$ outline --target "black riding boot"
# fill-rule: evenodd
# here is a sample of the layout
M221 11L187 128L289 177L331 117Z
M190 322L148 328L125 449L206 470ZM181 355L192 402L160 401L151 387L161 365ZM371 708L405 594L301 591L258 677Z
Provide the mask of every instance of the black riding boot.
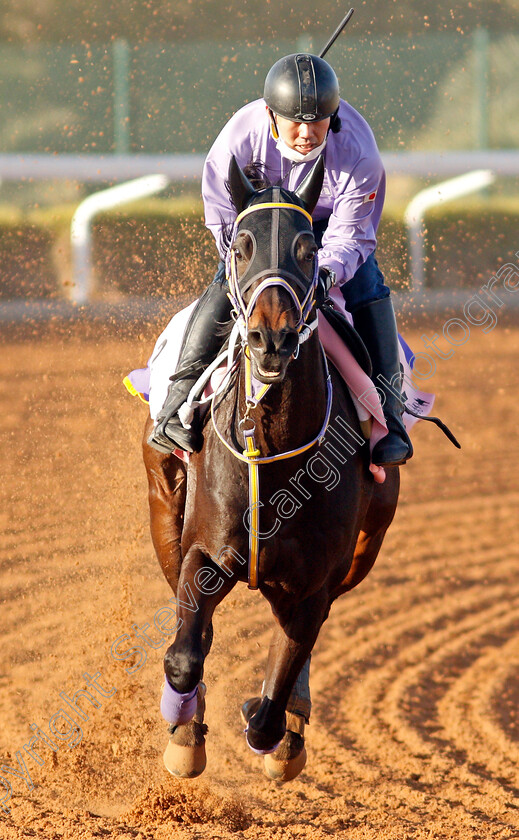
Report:
M231 305L227 293L227 285L214 282L204 292L189 319L184 336L177 367L177 371L172 377L165 402L157 417L154 429L148 440L148 444L159 451L168 454L177 448L189 452L200 451L203 441L203 437L194 420L190 429L184 428L177 415L178 410L185 401L196 380L215 358L223 343L219 328L230 318Z
M372 455L373 464L381 466L390 466L402 464L412 457L413 448L402 419L404 404L401 397L402 376L399 359L397 329L391 297L386 297L364 305L353 312L354 326L364 342L372 360L373 371L372 378L375 385L385 396L383 411L389 432L375 445Z

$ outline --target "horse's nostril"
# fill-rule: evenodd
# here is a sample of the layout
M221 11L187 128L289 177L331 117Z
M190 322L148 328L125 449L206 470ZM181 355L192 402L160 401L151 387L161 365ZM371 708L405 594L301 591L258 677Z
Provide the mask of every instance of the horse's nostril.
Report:
M268 356L271 361L279 357L286 358L292 356L296 350L299 338L298 333L294 330L287 331L283 330L279 332L269 330L265 331L257 328L249 330L247 337L248 344L251 351L264 357Z
M295 351L298 345L299 339L298 333L287 333L284 337L281 344L279 352L284 355L292 355Z
M262 335L259 330L250 330L247 337L249 346L254 349L261 349L263 345Z

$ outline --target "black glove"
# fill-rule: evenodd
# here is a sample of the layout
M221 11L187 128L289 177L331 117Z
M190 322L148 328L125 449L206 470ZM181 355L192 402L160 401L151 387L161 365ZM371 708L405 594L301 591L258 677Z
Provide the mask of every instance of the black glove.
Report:
M159 451L164 452L172 452L177 446L174 441L174 432L181 424L180 420L177 415L179 409L186 399L195 380L193 376L187 377L177 381L174 375L168 389L164 403L156 418L154 428L148 440L148 444L152 446ZM172 438L169 433L173 433L173 440Z
M153 446L156 449L164 453L170 453L176 448L176 444L170 439L166 432L167 426L172 417L174 416L175 412L165 412L163 408L156 418L154 429L148 439L148 444Z
M315 295L316 305L318 309L323 305L328 296L328 292L335 284L335 278L336 276L334 271L324 266L319 268L318 275L318 280Z

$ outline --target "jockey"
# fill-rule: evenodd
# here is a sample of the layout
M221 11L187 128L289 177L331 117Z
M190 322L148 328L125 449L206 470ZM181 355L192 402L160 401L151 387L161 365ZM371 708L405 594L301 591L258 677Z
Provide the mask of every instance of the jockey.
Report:
M184 428L176 415L197 378L216 356L222 344L220 325L231 318L224 262L229 245L226 236L237 214L225 184L232 154L242 168L260 161L269 180L293 192L304 178L319 155L323 155L325 166L324 186L313 213L314 233L318 247L319 278L325 294L334 283L338 284L353 321L371 356L374 382L385 398L383 409L389 433L376 444L371 457L374 464L384 466L403 464L414 454L402 420L401 381L396 323L391 298L375 257L377 231L385 196L385 173L372 131L362 116L339 96L338 80L330 64L315 55L295 54L278 59L266 76L263 98L245 105L227 123L212 146L205 163L202 184L206 225L215 237L221 260L214 280L201 297L188 322L177 368L148 443L165 454L178 447L189 452L200 450L203 438L198 428Z

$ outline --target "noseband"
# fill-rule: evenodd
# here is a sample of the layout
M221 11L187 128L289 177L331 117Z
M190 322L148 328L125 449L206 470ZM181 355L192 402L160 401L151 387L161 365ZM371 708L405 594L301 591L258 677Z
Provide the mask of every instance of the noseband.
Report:
M305 209L298 205L280 200L254 204L248 207L237 216L234 226L232 238L233 243L239 232L245 232L251 237L253 244L253 254L249 264L241 278L238 277L237 254L234 248L229 249L226 262L226 273L229 286L229 294L243 341L246 338L250 317L260 296L266 289L274 286L283 288L290 296L298 314L296 328L300 335L300 343L308 338L312 331L306 323L313 305L318 276L318 264L315 258L312 278L304 274L297 263L294 252L297 241L301 235L312 231L312 217ZM304 224L298 225L290 248L291 260L286 264L279 266L280 238L287 235L280 228L280 211L287 210L300 214L310 223L310 229ZM242 221L253 214L269 210L270 232L257 226L255 232L249 229L240 231L239 227ZM247 304L243 298L254 283L259 280L259 284L252 294ZM296 285L302 296L301 300L292 286ZM278 193L281 199L280 188L273 188L273 193ZM259 240L265 240L260 244L267 247L258 247Z

